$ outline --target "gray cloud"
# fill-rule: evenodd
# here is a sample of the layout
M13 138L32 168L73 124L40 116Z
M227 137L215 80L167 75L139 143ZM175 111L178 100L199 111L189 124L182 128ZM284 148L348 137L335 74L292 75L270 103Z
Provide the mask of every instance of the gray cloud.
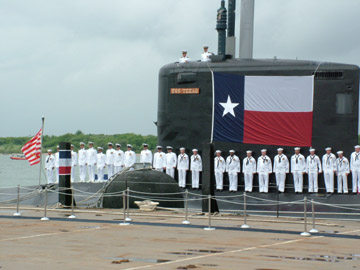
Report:
M156 120L158 71L162 65L178 60L180 49L188 49L191 58L198 59L201 52L201 44L208 43L212 51L216 52L217 36L215 29L216 10L219 6L220 1L194 0L119 1L115 0L95 1L47 1L3 0L0 7L0 89L1 93L0 120L1 125L0 136L17 136L34 134L39 127L41 115L46 115L46 134L59 134L81 130L92 133L114 133L133 132L145 134L156 134L156 128L152 122ZM356 31L360 22L360 3L356 0L337 1L333 0L302 1L288 0L256 0L254 56L258 58L270 58L276 55L280 58L295 58L360 64L360 38Z

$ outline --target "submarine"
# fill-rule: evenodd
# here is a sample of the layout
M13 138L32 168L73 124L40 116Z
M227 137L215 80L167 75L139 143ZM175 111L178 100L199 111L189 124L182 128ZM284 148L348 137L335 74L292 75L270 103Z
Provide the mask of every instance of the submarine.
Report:
M296 145L302 148L301 152L305 157L309 155L309 146L317 149L316 153L321 159L326 147L332 147L333 153L340 150L344 151L345 156L349 157L358 141L359 83L359 66L349 64L287 59L253 59L254 0L241 0L241 9L239 58L235 58L235 14L236 0L228 0L228 9L225 9L225 0L221 0L221 6L217 12L218 54L211 56L211 62L202 62L198 61L182 63L177 62L164 65L159 72L157 128L159 145L170 145L177 149L184 146L190 156L192 148L197 148L203 158L203 171L201 179L203 194L216 194L214 187L213 163L214 151L218 149L223 151L223 157L227 158L229 149L234 149L241 160L245 157L247 150L252 150L255 160L260 154L260 150L266 148L268 156L272 159L277 153L278 145L266 145L211 141L213 110L213 89L212 72L246 76L314 76L314 89L311 145ZM292 174L287 174L285 194L294 193ZM269 193L277 194L274 173L270 177ZM294 145L281 145L288 158L294 153ZM321 173L318 178L319 186L319 193L325 194L323 175ZM239 173L238 191L244 191L243 173ZM258 180L255 174L254 181L254 191L258 192ZM304 176L304 194L307 193L307 177ZM353 188L350 174L348 180L349 189ZM228 179L224 176L224 188L227 189ZM188 174L187 184L191 182Z

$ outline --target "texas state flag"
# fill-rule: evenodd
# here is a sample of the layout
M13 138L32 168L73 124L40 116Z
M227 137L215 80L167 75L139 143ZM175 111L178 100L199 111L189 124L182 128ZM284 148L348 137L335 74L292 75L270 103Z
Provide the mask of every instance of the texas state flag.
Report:
M312 130L313 108L314 76L243 76L213 72L213 118L212 141L232 142L250 144L280 145L287 146L312 146Z

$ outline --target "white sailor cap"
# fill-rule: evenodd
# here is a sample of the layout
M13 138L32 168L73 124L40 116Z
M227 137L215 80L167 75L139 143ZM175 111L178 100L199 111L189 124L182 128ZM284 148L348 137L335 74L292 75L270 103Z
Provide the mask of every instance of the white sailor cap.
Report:
M109 147L111 145L112 147L113 143L109 142L108 145Z
M230 153L235 153L235 150L229 150Z
M142 147L148 147L148 144L146 143L141 144L144 146Z
M209 48L209 46L207 45L203 45L203 48Z
M157 145L159 146L155 147L158 149L162 149L162 146Z
M91 145L95 144L91 141L89 141L88 144L93 144Z
M127 144L127 148L132 148L132 145L131 144Z
M72 143L71 146L72 147L74 148L74 145Z
M117 143L116 146L117 147L121 147L121 144Z
M297 151L297 150L300 151L302 149L299 147L295 147L294 150Z
M343 151L338 151L337 153L338 155L343 154Z
M48 149L47 152L52 152L52 150L50 149Z
M252 151L251 150L247 150L246 153L248 154L252 154Z
M182 53L187 53L187 50L182 50Z
M197 150L196 148L192 150L192 152L196 152L194 151L198 152L198 148Z
M60 148L58 144L56 148L59 149Z
M354 149L360 148L360 145L357 145L353 147L356 148Z
M85 143L84 142L80 142L80 145L85 145Z
M267 149L262 149L261 152L267 152Z
M282 148L278 148L277 151L284 151L284 149Z
M326 149L325 147L325 151L331 151L333 149L331 147L327 147Z
M101 147L96 148L99 150L103 150L103 148Z
M222 151L220 150L216 150L215 153L222 153Z
M185 150L185 148L183 147L181 147L180 150Z
M173 147L171 146L167 146L166 149L170 150L171 149L172 151Z
M317 150L313 148L311 148L310 147L309 152L315 152Z

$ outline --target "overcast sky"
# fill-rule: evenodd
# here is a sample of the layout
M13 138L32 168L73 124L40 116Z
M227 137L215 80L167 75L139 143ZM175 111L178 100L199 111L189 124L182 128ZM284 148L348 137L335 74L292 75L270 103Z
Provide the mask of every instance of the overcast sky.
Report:
M191 59L199 59L203 44L210 44L210 51L217 52L217 34L215 28L216 11L220 4L220 0L73 0L51 1L47 0L0 0L0 89L1 93L0 118L0 136L25 136L35 134L40 127L42 114L46 117L45 134L58 135L79 130L88 133L103 133L108 134L134 132L145 135L157 133L154 123L157 117L158 72L161 66L177 60L182 49L188 49ZM360 65L360 0L256 0L255 13L254 58L283 58L341 62ZM238 0L237 8L238 22L240 1ZM238 38L239 27L237 23L236 33Z

